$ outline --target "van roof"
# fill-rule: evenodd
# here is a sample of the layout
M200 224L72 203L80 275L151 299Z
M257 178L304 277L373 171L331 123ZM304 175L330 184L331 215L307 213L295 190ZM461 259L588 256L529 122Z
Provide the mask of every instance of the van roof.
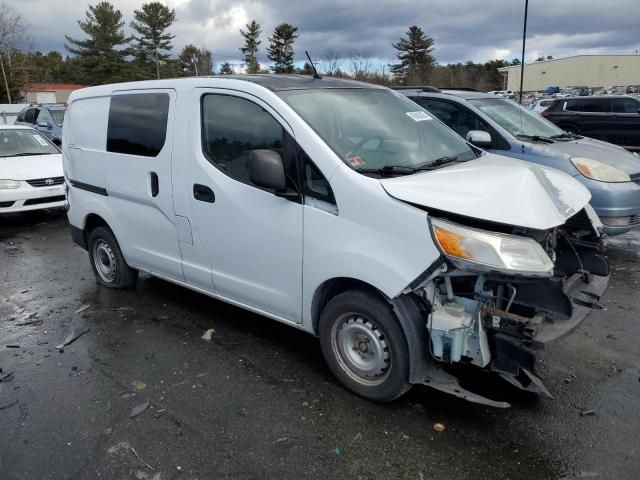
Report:
M71 95L69 103L77 99L95 94L101 95L124 89L169 88L182 88L191 85L205 88L211 80L213 87L220 87L222 82L248 82L273 91L312 89L385 89L381 86L352 80L329 77L317 79L307 75L267 74L246 75L224 75L189 77L155 80L150 80L94 86L74 91Z

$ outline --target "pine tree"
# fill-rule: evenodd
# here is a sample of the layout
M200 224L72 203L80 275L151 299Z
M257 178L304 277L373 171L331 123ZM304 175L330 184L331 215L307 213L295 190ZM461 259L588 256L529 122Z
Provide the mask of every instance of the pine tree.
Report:
M402 38L396 43L391 44L398 52L396 55L400 63L391 66L391 71L400 82L404 84L413 84L428 83L430 77L436 65L436 61L432 55L434 40L430 37L426 36L421 28L417 26L411 26L406 33L406 38Z
M297 32L298 28L286 23L276 26L272 37L269 37L270 46L267 51L268 57L275 64L270 68L276 73L293 73L295 69L293 61L294 56L293 45L295 39L298 38Z
M156 0L142 5L141 10L134 10L134 16L135 20L130 23L131 28L138 34L134 38L133 53L145 79L153 77L160 78L160 65L166 64L169 59L172 48L171 41L175 36L166 32L176 19L175 10L171 9Z
M220 75L225 75L234 74L234 71L232 65L228 62L224 62L221 66L220 71Z
M259 40L261 32L261 25L254 20L250 24L246 24L246 30L239 29L241 34L244 38L244 46L240 48L240 49L243 54L247 73L252 74L259 73L259 65L256 56L261 40Z
M126 45L130 40L124 33L123 29L124 23L121 12L115 9L113 5L106 0L93 5L85 12L86 18L77 22L88 38L84 39L75 39L67 35L64 36L71 46L65 45L66 49L77 56L82 73L82 78L85 83L94 84L100 84L131 80L133 73L132 69L125 57L131 52L126 48L115 48Z
M213 74L213 57L211 52L205 49L198 49L194 44L189 44L183 48L178 58L179 69L181 76L204 76Z

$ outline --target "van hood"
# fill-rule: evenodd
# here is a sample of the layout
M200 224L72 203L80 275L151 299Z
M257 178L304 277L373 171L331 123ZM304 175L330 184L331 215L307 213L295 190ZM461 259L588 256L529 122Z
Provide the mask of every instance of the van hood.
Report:
M640 158L622 147L594 139L583 137L583 138L566 141L556 141L552 144L526 144L529 153L544 156L557 156L568 161L570 157L585 157L600 161L609 165L617 168L632 176L640 173Z
M23 180L38 179L54 177L63 177L62 154L49 154L47 155L34 155L14 157L0 157L0 178L16 180Z
M590 200L591 194L581 183L563 172L491 154L485 154L481 158L434 171L380 180L383 187L391 196L409 203L478 219L527 228L546 230L560 225L583 208Z

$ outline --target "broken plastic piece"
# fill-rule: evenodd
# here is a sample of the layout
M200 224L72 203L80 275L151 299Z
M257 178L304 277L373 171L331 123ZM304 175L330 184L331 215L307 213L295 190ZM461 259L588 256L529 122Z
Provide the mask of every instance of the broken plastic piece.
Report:
M143 403L132 408L132 411L129 418L133 418L139 415L149 408L151 402L147 401Z
M445 430L446 429L445 425L439 422L437 422L432 425L433 429L439 432L441 432Z
M215 330L213 329L209 329L205 331L201 338L204 340L209 341L211 340L212 336L215 332Z
M75 311L75 314L77 314L81 313L85 311L89 308L90 308L90 304L86 304L82 306Z
M63 343L55 347L58 349L61 349L66 346L74 342L76 339L90 331L90 327L85 327L87 328L79 329L74 329L66 338Z

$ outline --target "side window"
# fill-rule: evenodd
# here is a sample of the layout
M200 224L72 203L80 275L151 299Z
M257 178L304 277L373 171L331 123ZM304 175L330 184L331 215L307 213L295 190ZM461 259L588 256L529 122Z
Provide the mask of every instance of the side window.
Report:
M585 99L577 102L578 104L578 111L588 113L608 113L610 110L610 101L607 99Z
M639 113L640 103L633 100L624 98L618 99L612 99L612 111L615 113Z
M25 119L25 115L27 111L28 110L22 110L19 114L16 120L18 122L23 122Z
M27 110L24 121L31 124L35 123L35 118L37 113L37 109L33 108Z
M51 124L51 120L47 110L43 109L42 109L38 111L34 123L43 122L45 122Z
M580 102L573 100L569 100L564 102L564 110L567 111L571 111L575 112L579 111L578 103Z
M482 130L491 132L490 128L485 122L472 112L461 106L451 103L433 99L419 98L419 104L428 110L440 120L464 138L470 130Z
M215 166L230 176L244 183L251 184L249 177L249 158L251 150L266 149L277 151L284 159L283 143L284 139L284 129L268 112L254 102L242 98L225 95L213 94L203 95L202 104L202 145L205 156Z
M312 198L332 205L336 205L336 201L330 185L328 181L304 151L299 148L298 155L298 159L302 168L302 192L305 199Z
M108 118L106 149L110 152L149 157L154 157L158 155L164 146L166 135L170 99L168 93L143 93L139 94L131 94L115 95L111 97Z

